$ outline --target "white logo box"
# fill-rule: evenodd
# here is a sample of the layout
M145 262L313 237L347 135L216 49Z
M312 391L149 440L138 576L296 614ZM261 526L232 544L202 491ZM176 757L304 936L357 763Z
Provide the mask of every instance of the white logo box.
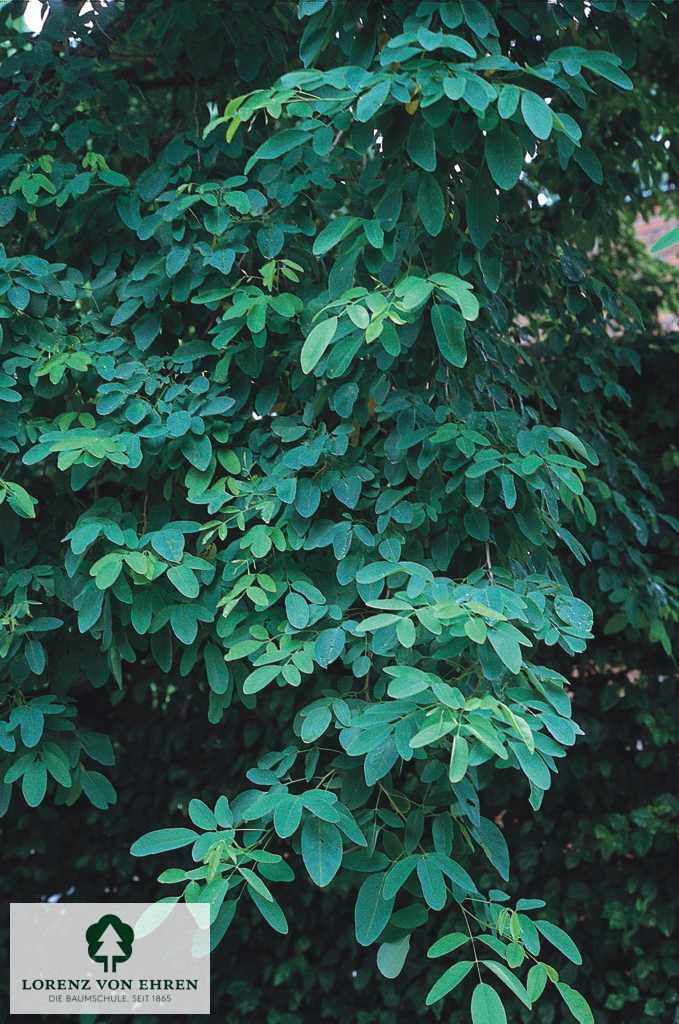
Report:
M210 1014L209 907L207 903L188 904L108 903L10 903L10 1014L175 1014Z

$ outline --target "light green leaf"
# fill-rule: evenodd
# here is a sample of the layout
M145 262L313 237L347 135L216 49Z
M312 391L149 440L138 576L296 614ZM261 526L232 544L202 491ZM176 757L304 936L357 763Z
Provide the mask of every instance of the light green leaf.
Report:
M349 216L340 216L333 220L319 233L314 241L312 251L314 256L320 256L324 255L351 233L361 226L361 222L358 218Z
M412 854L400 860L395 862L387 872L385 877L383 889L383 897L386 899L393 899L397 894L415 869L418 863L418 855Z
M439 235L444 225L446 209L444 194L436 178L431 174L424 173L420 175L416 202L418 215L427 233L434 237Z
M199 837L198 833L191 829L185 828L165 828L147 833L131 845L130 852L133 856L147 856L181 848L191 844Z
M291 794L285 794L277 804L274 811L274 827L277 834L281 838L286 839L293 835L296 831L302 819L303 807L302 801L298 797Z
M533 1003L537 1001L544 990L547 982L547 974L543 965L538 963L533 965L528 972L527 982L526 986L529 997Z
M248 868L239 866L238 871L245 880L247 884L248 888L252 890L262 897L266 901L272 903L273 897L270 891L264 882L255 872Z
M467 740L458 734L454 737L451 749L451 754L449 768L449 776L450 782L454 784L460 782L464 777L468 768L469 756L469 746Z
M301 845L303 861L312 880L320 887L325 887L331 882L339 869L342 859L342 841L340 832L335 825L315 817L310 817L305 820L302 831Z
M247 162L245 170L246 175L258 160L272 160L277 158L308 141L310 137L307 131L292 128L280 131L261 145Z
M361 95L356 105L355 118L360 122L364 123L372 119L377 112L384 103L389 94L391 83L389 79L375 85L369 90Z
M391 916L394 900L385 898L384 893L385 872L380 872L371 875L363 882L359 890L355 906L355 932L358 943L363 946L368 946L378 938L384 930Z
M310 617L310 611L308 603L301 595L291 591L286 597L285 602L286 617L291 625L296 629L303 629L308 625Z
M33 808L38 806L42 801L45 795L47 780L47 773L45 765L40 761L36 760L29 767L22 777L22 793L28 806Z
M520 671L522 664L522 657L520 645L514 637L509 633L502 630L502 623L500 625L490 629L488 633L488 638L491 645L502 662L512 673L516 674Z
M453 952L458 948L470 940L469 935L461 932L450 933L440 938L431 945L426 955L430 958L436 958Z
M194 598L199 595L200 589L197 579L193 571L184 564L170 566L167 572L167 577L174 587L184 596L188 598Z
M474 965L473 961L460 961L445 971L434 984L429 991L426 998L426 1005L429 1006L441 999L452 991L468 974Z
M581 994L565 983L561 982L556 982L556 987L569 1010L571 1014L579 1024L594 1024L594 1017L590 1007L585 999Z
M503 964L495 961L485 960L480 961L499 978L530 1010L532 1003L531 999L526 989L511 971Z
M310 374L323 355L335 335L338 323L338 318L333 316L315 326L307 337L303 345L300 359L302 371L306 374Z
M425 901L433 910L441 910L446 904L447 892L443 874L436 864L425 856L418 858L417 867L417 874Z
M567 933L557 926L547 921L541 920L536 920L535 925L548 942L554 946L570 960L577 965L582 965L582 957L576 945Z
M441 304L435 304L431 311L431 321L439 350L446 361L458 368L464 367L467 359L467 354L464 335L465 331L465 320L458 312L447 305Z
M518 107L521 91L518 86L511 84L506 84L501 89L498 101L498 112L501 118L506 119L511 118L516 111Z
M475 988L472 996L471 1007L472 1024L507 1024L506 1014L500 998L492 987L484 983L479 983Z
M247 890L249 896L259 911L262 917L273 930L280 934L284 935L288 934L289 929L288 924L283 911L278 903L273 897L266 899L255 889L248 885Z
M503 190L508 190L514 187L523 168L524 154L523 148L516 135L507 124L503 123L496 129L487 135L485 143L485 156L489 171L495 183Z
M263 689L277 677L281 670L279 665L271 665L260 667L249 674L244 681L243 686L243 694L254 694Z
M410 946L410 935L407 935L402 938L395 941L381 944L378 950L377 957L377 963L378 969L383 976L390 979L396 978L401 972L406 961Z
M679 244L679 225L677 225L663 235L652 244L650 252L654 253L658 253L674 245Z
M526 125L535 137L541 140L546 140L552 131L553 121L552 111L549 106L541 96L529 90L523 90L521 98L521 112Z

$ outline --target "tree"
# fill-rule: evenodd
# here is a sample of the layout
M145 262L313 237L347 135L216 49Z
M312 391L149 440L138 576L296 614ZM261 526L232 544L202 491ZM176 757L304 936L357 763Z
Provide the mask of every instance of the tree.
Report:
M123 957L118 937L113 928L109 925L101 937L101 944L98 951L98 957L108 961L108 967L106 968L115 972L116 959Z
M90 958L103 964L105 972L116 972L117 964L128 960L131 956L134 939L134 930L123 922L115 915L108 914L88 928L86 935L88 946L88 951Z
M17 782L29 807L56 801L66 815L81 796L115 816L111 741L91 729L109 719L116 744L125 747L125 717L143 718L136 751L121 749L118 777L132 799L138 750L166 743L170 765L188 712L205 705L216 749L237 745L235 770L224 786L223 754L208 780L201 776L202 736L188 750L188 776L154 813L160 827L133 842L138 857L191 846L192 859L159 875L187 899L211 901L215 947L248 906L279 934L287 934L285 881L351 894L359 946L377 945L377 966L388 979L423 970L426 949L441 965L426 982L427 1003L490 1021L505 1019L500 994L591 1020L568 964L581 954L534 892L511 894L506 833L488 809L520 786L538 812L558 765L581 731L571 717L571 671L582 668L596 608L602 630L670 651L678 590L658 552L673 521L641 459L626 410L651 294L647 278L623 263L611 209L648 208L634 159L657 197L672 156L649 141L650 87L635 99L629 41L668 38L668 5L640 3L366 3L293 4L126 4L79 15L65 7L30 44L11 27L2 74L11 80L0 211L6 232L3 420L7 626L4 660L4 808ZM598 120L604 110L637 126L601 146Z

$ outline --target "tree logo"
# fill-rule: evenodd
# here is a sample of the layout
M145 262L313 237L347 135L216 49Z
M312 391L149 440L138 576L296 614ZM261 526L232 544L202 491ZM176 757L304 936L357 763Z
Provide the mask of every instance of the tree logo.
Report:
M116 915L106 914L88 928L86 932L86 938L88 945L88 954L93 961L103 963L105 972L116 973L116 964L127 961L131 956L134 939L134 931L132 927L124 923Z

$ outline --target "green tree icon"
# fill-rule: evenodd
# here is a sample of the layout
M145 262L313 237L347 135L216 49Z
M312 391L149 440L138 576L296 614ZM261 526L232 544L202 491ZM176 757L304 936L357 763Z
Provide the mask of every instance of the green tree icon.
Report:
M124 923L116 915L108 914L102 917L87 929L86 936L89 957L96 962L103 963L105 972L111 971L115 973L117 963L125 962L130 958L134 939L134 931L132 927Z

